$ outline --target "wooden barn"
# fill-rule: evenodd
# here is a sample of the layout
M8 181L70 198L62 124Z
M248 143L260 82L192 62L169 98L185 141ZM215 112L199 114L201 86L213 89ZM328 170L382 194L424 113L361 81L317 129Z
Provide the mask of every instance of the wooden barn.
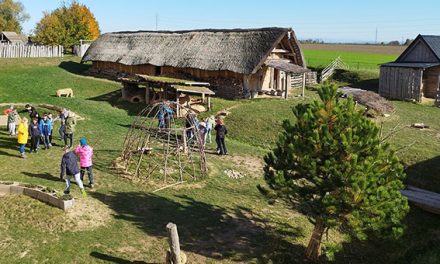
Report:
M379 93L386 98L404 100L413 100L420 102L426 99L435 99L438 106L440 99L440 36L424 35L419 35L398 58L395 62L383 64L380 68Z
M227 98L250 98L263 94L270 94L282 97L287 97L291 86L291 75L304 76L309 71L306 67L304 58L298 41L293 30L289 28L263 28L259 29L238 29L226 30L214 29L187 31L154 31L120 32L103 34L92 44L83 57L82 62L92 61L93 65L91 71L96 74L112 72L177 78L201 82L207 82L211 84L210 88L215 91L216 96Z
M0 34L0 43L5 44L18 44L22 45L27 43L28 42L26 36L20 35L15 32L1 31Z

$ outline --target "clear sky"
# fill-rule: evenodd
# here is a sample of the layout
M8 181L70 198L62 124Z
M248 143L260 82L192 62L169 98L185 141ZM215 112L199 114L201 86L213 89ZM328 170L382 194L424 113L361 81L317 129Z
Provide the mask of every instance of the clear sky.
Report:
M351 0L281 0L275 1L263 0L116 0L78 0L83 4L87 5L95 15L103 33L107 32L127 30L156 30L156 15L159 30L173 30L211 28L251 28L276 26L293 28L299 39L320 39L332 42L342 42L346 41L357 42L367 41L375 42L377 28L377 41L401 40L408 38L414 38L418 34L433 34L440 35L440 0L365 0L361 1ZM24 25L24 33L30 33L42 16L43 11L50 11L61 5L61 0L21 0L31 18Z

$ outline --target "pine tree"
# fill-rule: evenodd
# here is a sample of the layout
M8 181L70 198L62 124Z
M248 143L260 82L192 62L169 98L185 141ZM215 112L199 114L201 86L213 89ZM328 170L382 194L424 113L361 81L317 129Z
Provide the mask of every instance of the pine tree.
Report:
M340 99L336 86L326 84L319 91L320 101L315 101L309 104L300 104L292 109L297 120L295 124L285 120L282 126L284 130L275 147L265 158L265 179L273 194L293 204L295 208L308 217L314 226L313 232L306 251L307 259L317 260L321 253L321 244L324 233L330 228L338 228L359 239L366 239L368 235L397 237L403 233L401 221L409 209L406 198L401 195L400 191L403 187L404 172L403 167L389 145L380 141L378 127L356 110L353 99Z

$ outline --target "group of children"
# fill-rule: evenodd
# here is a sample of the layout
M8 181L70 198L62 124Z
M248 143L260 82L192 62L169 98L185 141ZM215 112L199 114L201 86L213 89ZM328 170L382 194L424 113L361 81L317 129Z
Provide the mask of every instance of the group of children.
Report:
M89 187L93 189L94 185L92 167L93 148L88 145L85 138L81 138L80 143L73 152L71 151L76 122L76 118L74 113L64 109L60 112L58 118L54 118L51 113L44 113L42 118L34 106L26 105L24 111L29 113L30 123L27 117L21 118L16 109L12 106L5 110L4 114L8 116L8 131L10 136L17 136L18 145L21 158L26 158L25 153L25 149L30 137L30 149L29 153L36 153L39 147L41 141L45 149L52 148L53 123L59 118L61 123L59 131L60 136L60 140L64 140L64 145L63 149L64 153L61 163L61 171L60 178L63 179L65 175L66 186L65 193L70 193L70 177L73 175L84 197L86 194L83 183L83 178L86 171L87 171L89 182ZM80 169L77 163L77 156L79 156L80 162ZM20 122L16 130L16 123L19 118Z
M214 118L214 116L210 116L203 121L199 123L196 117L193 118L195 121L199 131L203 146L207 143L211 143L211 133L213 129L216 131L216 141L217 147L216 152L220 155L227 155L227 150L225 142L225 137L228 131L224 124L224 120L220 117ZM188 138L192 138L193 134L192 130L187 130L187 134ZM191 122L188 120L192 119L187 117L187 128L191 127Z

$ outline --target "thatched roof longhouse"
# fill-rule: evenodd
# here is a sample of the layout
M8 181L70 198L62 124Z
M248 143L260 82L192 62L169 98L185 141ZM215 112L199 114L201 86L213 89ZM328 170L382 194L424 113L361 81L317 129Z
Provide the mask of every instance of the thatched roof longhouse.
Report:
M273 49L286 37L293 52L293 60L297 65L305 67L305 63L293 30L289 28L262 28L260 29L209 30L181 31L154 31L120 32L103 34L100 38L93 43L84 56L82 61L94 61L115 62L127 65L135 65L150 64L156 66L166 66L182 68L190 68L213 71L224 70L242 74L253 74L260 68Z

